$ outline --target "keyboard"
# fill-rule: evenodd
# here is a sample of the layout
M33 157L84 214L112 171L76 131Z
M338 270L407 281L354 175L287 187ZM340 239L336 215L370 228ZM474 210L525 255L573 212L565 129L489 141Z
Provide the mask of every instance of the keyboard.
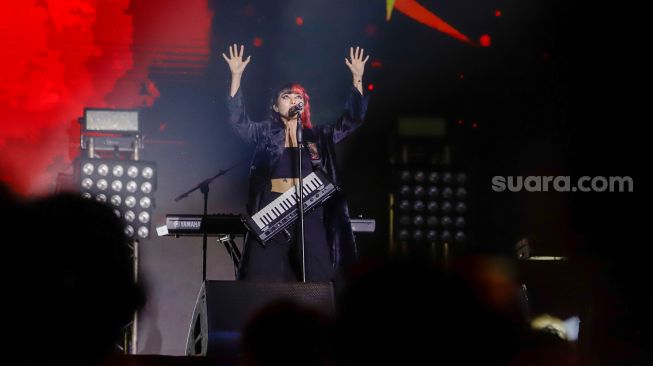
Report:
M209 214L204 222L203 215L185 214L168 214L166 217L166 226L158 228L159 236L169 235L180 236L202 236L204 227L206 227L208 235L244 235L246 232L246 228L243 224L241 215L231 214Z
M244 222L248 229L260 241L264 243L280 232L288 227L298 219L299 213L297 206L298 199L296 188L292 187L271 202L256 213L250 217L246 216ZM304 202L303 212L306 214L326 201L338 190L332 183L328 181L324 174L319 171L316 171L303 178L303 185L302 194Z

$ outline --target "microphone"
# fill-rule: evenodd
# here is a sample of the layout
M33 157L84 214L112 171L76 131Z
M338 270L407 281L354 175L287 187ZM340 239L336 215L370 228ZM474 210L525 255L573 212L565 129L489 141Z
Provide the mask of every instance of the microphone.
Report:
M304 107L304 106L303 102L299 102L299 103L291 107L288 112L288 115L293 115L302 111Z

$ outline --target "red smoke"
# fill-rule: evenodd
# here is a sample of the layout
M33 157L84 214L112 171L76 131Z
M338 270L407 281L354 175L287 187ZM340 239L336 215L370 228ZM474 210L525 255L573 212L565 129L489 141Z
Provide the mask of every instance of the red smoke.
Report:
M129 0L3 0L0 9L0 180L8 183L15 191L25 194L51 193L58 173L70 173L72 156L79 148L79 128L76 121L83 113L85 107L133 108L151 106L160 92L149 77L150 65L165 63L171 49L187 48L187 42L192 42L193 55L204 54L208 60L208 45L211 15L205 0L186 0L181 12L178 1L168 0L133 2Z

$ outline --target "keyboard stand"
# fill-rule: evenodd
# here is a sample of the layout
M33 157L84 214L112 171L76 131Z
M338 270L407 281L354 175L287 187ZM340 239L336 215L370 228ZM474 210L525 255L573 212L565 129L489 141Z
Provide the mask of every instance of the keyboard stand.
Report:
M225 235L219 235L217 242L222 243L225 247L231 258L233 262L234 267L235 279L238 279L238 272L240 264L240 261L242 257L241 253L236 244L234 240L234 235L223 234Z

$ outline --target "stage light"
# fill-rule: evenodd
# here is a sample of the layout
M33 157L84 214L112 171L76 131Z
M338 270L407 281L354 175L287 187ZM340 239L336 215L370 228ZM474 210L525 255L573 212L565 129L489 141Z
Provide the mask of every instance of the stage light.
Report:
M150 201L149 197L142 197L139 202L140 207L144 209L146 209L150 207L151 205L151 199Z
M91 189L89 188L93 187L93 181L89 178L84 178L81 183L82 187L82 188L87 189Z
M420 215L418 215L414 217L413 221L413 225L416 226L423 226L424 224L424 218Z
M452 166L421 165L417 166L407 164L395 168L395 193L398 197L395 208L397 212L392 222L395 235L394 239L408 244L413 243L434 243L439 244L456 242L461 244L467 240L467 236L464 231L467 227L466 217L468 192L465 186L468 180L467 174Z
M413 236L412 236L414 240L419 241L420 241L424 239L424 234L422 230L417 229L413 231Z
M450 199L453 195L454 192L453 191L451 188L452 187L445 187L445 188L442 192L442 197L445 199Z
M492 46L491 45L491 38L490 36L486 34L481 36L479 41L481 46L486 47Z
M120 206L120 205L122 201L121 197L117 195L112 195L110 202L111 200L112 205L116 206Z
M123 173L124 173L124 169L121 165L117 165L113 167L113 171L112 171L114 176L117 177L122 177Z
M415 201L415 202L413 206L413 210L416 212L422 212L425 208L424 202L422 201Z
M461 187L456 190L456 198L461 199L461 200L466 198L467 194L467 192L465 188Z
M80 156L74 166L76 180L79 184L81 196L86 199L94 199L110 208L123 224L123 233L129 241L129 249L132 253L134 274L137 279L139 240L148 238L150 234L149 228L153 219L154 199L152 195L156 188L156 168L154 162L140 161L140 154L144 147L139 124L139 110L115 110L85 109L85 116L80 120L81 126ZM125 333L123 339L135 340L127 335L134 335L137 318L133 318L131 330L124 329ZM128 350L136 346L129 340L123 349ZM144 189L138 190L144 182L148 184Z
M132 208L136 205L136 200L134 196L127 196L125 200L125 204L127 207Z
M94 132L130 134L134 134L139 132L139 118L137 110L124 110L108 109L86 108L82 122L82 132Z
M145 211L142 212L138 214L140 215L138 217L140 222L145 224L149 222L150 218L149 214Z
M152 195L156 188L156 168L153 162L81 158L78 162L77 168L79 179L79 185L82 197L104 203L111 207L118 217L122 218L125 223L125 234L134 239L143 239L149 237L154 205L154 199Z
M436 212L439 210L439 206L436 201L429 201L429 202L427 206L427 210L430 212Z
M138 186L135 181L129 181L126 186L126 188L127 192L132 193L136 192Z
M136 178L138 175L138 168L134 166L130 166L127 171L127 175L131 178Z
M98 189L103 191L107 189L108 185L108 182L104 179L99 179L96 184L96 185Z
M109 169L107 164L100 164L97 171L100 176L106 176L108 173Z
M429 230L428 232L427 230L426 239L429 241L435 241L437 238L437 234L435 230Z
M154 173L153 169L149 167L145 167L142 172L142 177L146 179L150 179L152 178Z
M400 180L403 182L408 183L412 182L412 175L410 171L405 170L400 173Z
M411 206L410 201L406 200L402 200L399 205L399 209L402 211L408 211L410 210L412 205Z
M133 222L135 218L135 215L133 211L129 210L127 210L124 215L124 217L125 221L129 222Z
M119 180L114 180L111 186L113 191L120 192L122 189L123 185L121 181Z
M90 163L85 163L82 169L82 170L85 175L89 175L93 174L94 170L94 165Z
M151 193L152 189L152 184L149 182L144 182L141 186L141 192L147 194Z
M148 228L144 226L140 226L138 229L138 236L141 238L147 238L149 235L149 230Z

